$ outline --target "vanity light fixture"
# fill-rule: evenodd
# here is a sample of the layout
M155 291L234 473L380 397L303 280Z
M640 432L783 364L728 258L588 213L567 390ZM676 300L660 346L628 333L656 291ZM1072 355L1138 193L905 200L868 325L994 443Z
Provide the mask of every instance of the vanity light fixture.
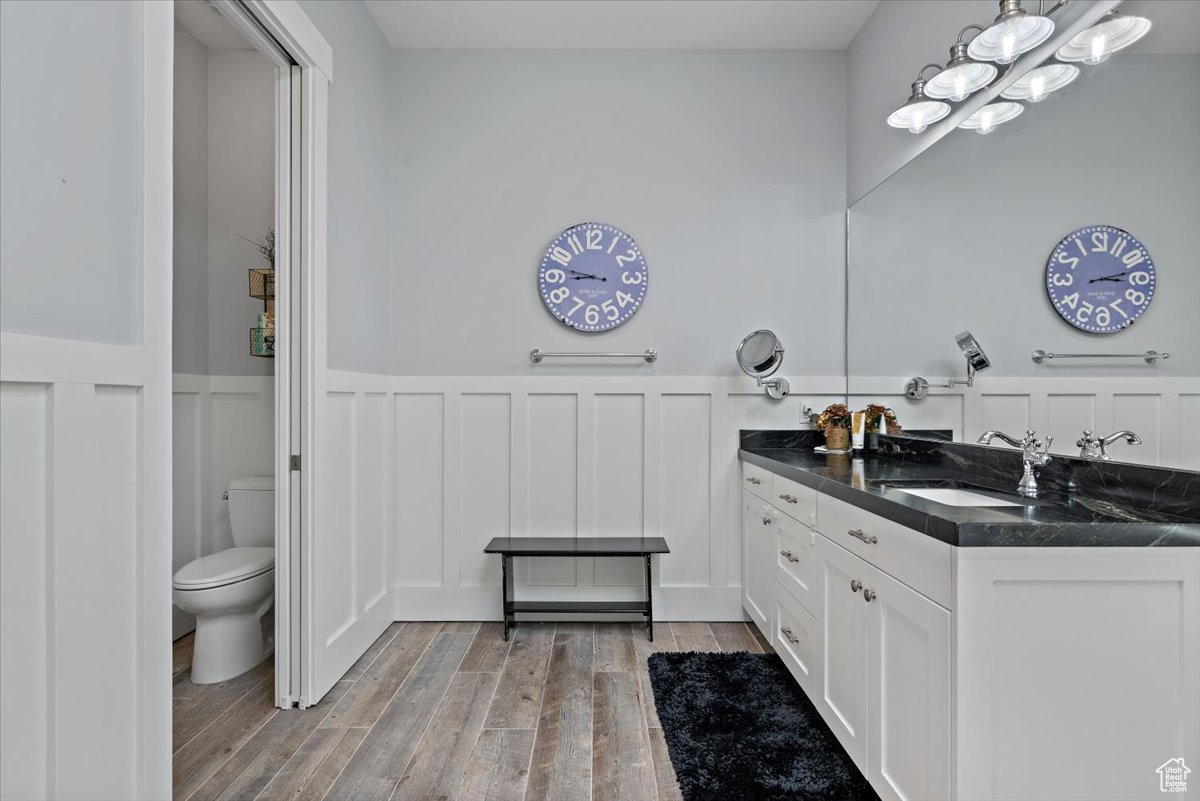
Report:
M1046 98L1049 94L1070 84L1080 73L1080 69L1072 64L1052 62L1031 70L1001 92L1001 97L1008 100L1022 100L1036 103Z
M1131 45L1146 35L1151 28L1151 21L1145 17L1134 15L1123 15L1114 10L1109 12L1093 25L1073 37L1056 52L1057 57L1064 62L1080 62L1090 65L1098 64L1108 59L1110 55Z
M998 70L993 64L974 60L968 54L968 45L963 39L964 34L973 29L982 32L984 28L978 25L968 25L961 30L956 41L950 49L950 59L945 68L935 75L926 83L925 92L931 98L952 100L956 102L964 100L970 95L990 84L998 74Z
M917 79L912 83L910 96L904 105L892 112L887 119L888 126L899 128L907 128L911 133L918 134L926 130L929 124L939 121L950 113L950 105L940 100L929 99L924 90L926 82L922 75L931 67L941 71L940 64L931 63L926 65L918 72Z
M998 126L1017 117L1023 112L1024 108L1020 103L1008 101L999 101L985 105L957 126L964 129L974 130L978 133L983 134L991 133Z
M1047 15L1031 14L1022 8L1021 0L1000 0L1000 13L992 24L971 40L968 49L968 55L978 61L990 61L1001 64L1011 64L1021 55L1044 43L1053 33L1055 24Z

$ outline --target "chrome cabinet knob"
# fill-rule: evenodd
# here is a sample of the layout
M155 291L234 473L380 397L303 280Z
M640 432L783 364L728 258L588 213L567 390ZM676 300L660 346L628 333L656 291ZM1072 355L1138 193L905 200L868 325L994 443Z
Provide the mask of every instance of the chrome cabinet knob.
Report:
M850 588L852 592L857 592L862 589L863 586L861 582L853 578L850 583Z
M796 504L798 503L798 498L789 494L785 493L786 494L780 494L779 498L789 503Z
M876 594L873 590L869 589L864 589L863 592L864 601L868 603L872 601L876 598Z
M864 532L860 529L852 529L847 532L849 536L859 539L868 544L878 544L878 536L864 534Z
M746 481L754 485L759 485L763 482L761 480L755 477L746 477Z
M779 553L790 562L795 563L799 562L800 558L798 557L792 552L788 550L783 550Z
M795 644L800 642L800 638L796 636L792 630L788 627L784 626L779 630L790 643Z

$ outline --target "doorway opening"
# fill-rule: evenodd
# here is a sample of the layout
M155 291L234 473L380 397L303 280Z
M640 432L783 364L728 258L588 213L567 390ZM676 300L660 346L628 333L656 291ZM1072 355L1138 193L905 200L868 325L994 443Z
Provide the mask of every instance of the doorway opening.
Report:
M292 707L299 676L293 582L299 574L300 485L296 466L302 437L301 330L300 215L302 70L257 17L251 3L175 1L174 58L173 439L173 750L177 755L220 717L237 698L256 691L279 707Z

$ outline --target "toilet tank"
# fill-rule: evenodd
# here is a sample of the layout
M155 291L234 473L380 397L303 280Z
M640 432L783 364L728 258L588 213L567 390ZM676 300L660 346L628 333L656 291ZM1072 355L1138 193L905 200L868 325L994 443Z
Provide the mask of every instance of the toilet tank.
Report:
M274 534L275 497L273 476L261 477L248 477L233 479L228 489L228 508L234 545L242 547L273 547L275 543Z

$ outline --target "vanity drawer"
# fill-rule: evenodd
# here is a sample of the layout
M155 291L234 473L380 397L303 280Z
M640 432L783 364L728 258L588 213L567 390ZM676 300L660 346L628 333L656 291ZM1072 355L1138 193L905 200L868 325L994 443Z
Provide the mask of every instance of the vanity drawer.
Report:
M777 474L773 474L773 493L770 499L772 504L781 511L793 518L808 526L816 526L817 512L816 490L793 481Z
M776 539L774 579L805 607L812 610L814 604L814 577L816 572L815 551L815 532L800 523L780 514L776 519L775 530L777 535Z
M746 462L742 462L742 474L743 480L742 485L744 489L769 502L774 503L772 490L773 486L773 474L759 466Z
M782 586L776 583L773 616L774 627L772 641L777 653L804 690L812 697L819 688L815 677L818 636L818 630L816 618Z
M865 511L837 499L821 494L818 499L819 533L946 608L952 608L952 546L874 514Z

